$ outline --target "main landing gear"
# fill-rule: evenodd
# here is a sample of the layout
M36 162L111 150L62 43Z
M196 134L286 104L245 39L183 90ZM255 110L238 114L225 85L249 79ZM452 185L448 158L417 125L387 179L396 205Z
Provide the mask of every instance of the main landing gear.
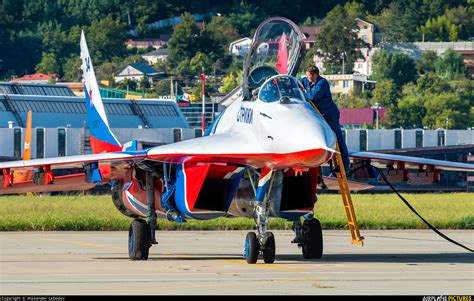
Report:
M129 241L128 245L129 257L132 260L148 260L149 250L151 246L151 230L149 226L146 221L139 219L135 219L131 224L129 230Z
M157 227L156 217L155 198L154 196L155 188L154 182L156 177L152 171L146 171L146 184L145 186L147 194L148 214L147 218L148 222L140 219L135 219L131 224L129 230L129 244L128 242L129 258L132 260L147 260L148 258L150 248L153 244L157 244L155 234Z
M315 218L311 215L304 217L304 221L302 225L300 219L294 221L293 228L296 236L292 243L297 243L299 248L301 246L304 259L320 259L323 254L323 239L322 228L319 220Z

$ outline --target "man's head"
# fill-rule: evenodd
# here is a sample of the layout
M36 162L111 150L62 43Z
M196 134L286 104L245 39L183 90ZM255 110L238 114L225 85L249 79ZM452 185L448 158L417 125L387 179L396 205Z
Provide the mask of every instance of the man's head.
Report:
M309 65L306 69L306 78L311 82L315 82L319 76L319 69L314 65Z

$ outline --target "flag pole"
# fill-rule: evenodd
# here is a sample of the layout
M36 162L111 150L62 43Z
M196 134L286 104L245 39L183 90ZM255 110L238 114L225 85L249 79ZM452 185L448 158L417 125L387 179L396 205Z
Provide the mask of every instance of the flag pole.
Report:
M202 68L201 78L202 84L202 131L203 135L205 131L205 82L206 76L204 70L204 68Z

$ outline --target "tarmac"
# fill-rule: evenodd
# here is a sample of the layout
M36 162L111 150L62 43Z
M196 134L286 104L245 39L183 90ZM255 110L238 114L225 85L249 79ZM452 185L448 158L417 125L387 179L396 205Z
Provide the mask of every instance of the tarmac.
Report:
M149 295L365 295L474 295L474 255L463 249L444 240L429 230L362 230L361 234L365 236L365 246L351 245L349 231L324 231L324 257L319 260L304 260L297 246L290 243L293 237L292 231L274 231L276 239L276 260L274 264L264 264L260 258L256 265L247 264L242 256L246 231L165 231L156 233L160 244L151 247L149 261L130 261L127 252L128 232L0 232L0 295ZM442 230L446 235L470 247L474 248L474 230Z

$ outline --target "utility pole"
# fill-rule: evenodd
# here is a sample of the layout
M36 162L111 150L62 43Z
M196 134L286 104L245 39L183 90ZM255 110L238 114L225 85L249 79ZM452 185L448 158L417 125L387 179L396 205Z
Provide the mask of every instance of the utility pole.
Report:
M206 77L204 69L204 67L202 67L202 72L200 76L200 77L202 84L202 132L204 135L205 129L205 83Z

